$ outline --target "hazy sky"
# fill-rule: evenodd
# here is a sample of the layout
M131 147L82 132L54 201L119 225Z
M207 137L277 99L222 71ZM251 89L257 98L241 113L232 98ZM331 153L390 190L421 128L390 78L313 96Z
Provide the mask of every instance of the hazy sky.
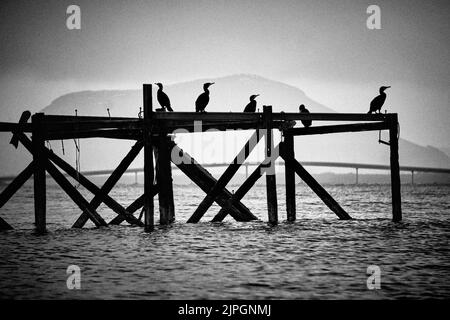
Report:
M449 126L449 89L450 1L352 1L348 0L310 1L214 1L169 1L98 1L38 1L2 0L0 10L0 108L0 120L16 120L23 109L39 110L60 95L74 90L108 88L139 88L143 82L160 82L171 83L205 77L213 77L238 73L251 73L292 84L302 89L312 98L338 111L366 112L368 103L380 85L392 85L390 105L411 108L411 114L403 113L403 121L413 123L422 117L428 117L434 125L426 130L408 130L405 137L419 143L450 147ZM67 30L66 25L66 9L72 3L81 7L81 30ZM367 7L373 3L381 7L381 30L366 29Z

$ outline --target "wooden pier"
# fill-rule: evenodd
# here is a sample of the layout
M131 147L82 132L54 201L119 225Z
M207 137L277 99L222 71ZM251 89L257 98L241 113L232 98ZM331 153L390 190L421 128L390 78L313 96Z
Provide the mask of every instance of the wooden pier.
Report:
M46 172L50 175L80 209L80 216L72 226L81 229L89 219L98 227L127 222L144 228L150 232L154 227L154 196L158 194L160 224L171 224L175 219L175 205L172 182L171 162L205 192L205 197L187 222L194 223L199 222L214 202L222 208L212 221L222 221L228 214L238 221L248 221L257 219L241 201L244 196L262 176L266 175L268 222L275 226L279 219L274 165L279 156L284 161L285 169L286 203L287 221L296 220L295 175L299 176L340 219L351 219L351 217L296 159L294 149L294 137L302 135L331 134L335 133L389 130L389 136L392 201L392 221L402 220L400 184L400 172L398 152L398 114L301 113L272 113L272 106L264 106L263 113L238 113L157 112L153 111L152 85L143 84L143 118L66 116L38 113L33 115L31 123L24 122L25 115L19 123L0 123L0 132L12 132L13 141L18 141L33 155L33 161L0 193L0 209L24 183L33 176L34 184L35 223L37 232L46 233ZM135 144L102 186L98 187L85 176L45 146L45 141L84 138L101 138L135 140ZM208 171L171 139L173 132L195 132L197 121L201 121L203 130L254 130L253 134L226 169L219 179L215 179ZM144 154L144 193L126 209L108 194L142 150ZM234 194L225 188L258 143L265 143L265 158L247 178ZM293 121L313 120L315 125L320 121L347 122L343 124L313 126L308 128L292 126ZM118 215L108 223L101 217L96 209L103 203ZM89 203L69 181L66 176L70 176L94 195ZM282 141L275 147L273 137L273 129L282 131ZM0 230L13 229L9 223L0 217ZM143 209L143 221L133 214Z

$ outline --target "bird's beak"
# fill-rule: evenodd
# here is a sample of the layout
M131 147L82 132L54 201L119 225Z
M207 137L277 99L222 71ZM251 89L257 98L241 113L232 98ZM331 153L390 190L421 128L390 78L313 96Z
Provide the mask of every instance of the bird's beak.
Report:
M259 95L260 94L256 94L255 97L258 97Z
M386 88L391 88L391 86L386 86Z
M210 85L216 84L214 83L210 83Z

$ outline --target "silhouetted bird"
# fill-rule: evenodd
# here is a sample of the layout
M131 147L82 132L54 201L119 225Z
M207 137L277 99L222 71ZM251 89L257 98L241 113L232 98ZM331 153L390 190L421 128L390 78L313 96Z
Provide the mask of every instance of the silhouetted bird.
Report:
M373 99L370 104L370 109L368 113L369 114L370 114L377 111L380 113L381 113L381 109L386 99L386 93L384 93L385 90L391 87L389 86L381 86L379 90L380 94Z
M253 114L256 110L257 103L255 99L259 94L255 95L251 95L250 97L250 101L246 106L244 109L244 112L253 112Z
M172 112L173 110L171 107L170 99L169 98L166 93L163 92L163 85L160 83L155 83L159 88L157 92L157 99L159 103L163 109L164 110L167 108L168 111Z
M306 109L306 108L302 103L299 107L299 112L302 113L308 113L308 114L310 113L308 109ZM301 121L305 128L306 127L310 127L312 124L312 120L303 120Z
M215 83L204 83L203 87L204 91L203 93L199 95L195 103L196 111L197 112L205 112L205 109L209 102L209 89L208 91L209 86L213 85Z
M24 111L21 116L19 120L19 130L15 131L13 131L13 135L10 141L10 145L11 143L17 150L19 140L19 136L18 134L20 131L20 124L23 124L27 123L31 116L31 112L29 111Z

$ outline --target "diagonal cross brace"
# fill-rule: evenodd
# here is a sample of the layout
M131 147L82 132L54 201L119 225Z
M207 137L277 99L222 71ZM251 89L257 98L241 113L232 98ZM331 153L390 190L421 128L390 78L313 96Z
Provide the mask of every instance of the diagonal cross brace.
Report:
M130 204L125 210L131 214L132 214L144 206L145 199L145 195L143 194ZM118 215L107 224L114 225L118 225L122 223L125 219L122 215ZM158 194L158 186L156 183L153 187L153 196L157 196L155 195Z
M232 196L227 202L226 204L218 213L212 220L212 222L220 222L228 215L227 209L236 202L242 200L243 198L258 180L262 177L266 170L267 165L270 161L274 161L277 159L272 159L273 154L278 155L279 153L279 144L272 150L272 154L269 158L268 156L250 175Z
M0 195L0 208L4 206L9 200L22 186L33 174L34 170L34 162L32 162L18 175L17 175L15 179L4 189Z
M74 179L84 186L87 190L94 194L101 194L104 202L105 204L118 214L126 216L126 220L131 223L139 225L143 225L140 221L132 215L127 212L124 208L107 194L102 194L101 193L100 189L83 175L75 170L72 166L65 161L49 150L45 148L46 154L50 160L48 160L49 166L54 166L50 161L51 160ZM30 139L22 133L19 137L20 142L27 148L29 152L32 152ZM96 220L100 220L100 225L106 225L106 222L99 215ZM61 181L67 180L63 175ZM73 189L68 186L67 187L72 193ZM79 208L84 211L85 206ZM56 168L55 166L56 172L60 172ZM67 181L72 188L73 186ZM90 205L86 207L90 209Z
M47 157L46 162L46 167L48 172L53 178L60 186L79 207L81 210L86 211L91 219L97 227L103 226L107 226L107 224L104 220L90 205L87 201L81 194L67 179Z
M4 206L9 200L22 186L33 174L34 170L34 162L31 162L2 192L0 195L0 208ZM12 230L13 228L4 220L0 216L0 230Z
M198 163L187 153L180 148L172 141L169 144L172 155L171 159L174 164L206 193L210 191L217 182L217 180L203 167ZM253 215L247 207L240 202L236 202L229 210L230 215L237 221L246 221L257 220L257 217ZM219 194L215 200L219 205L223 207L232 195L225 187ZM178 161L174 160L178 158Z
M342 220L348 220L352 218L333 198L304 168L298 161L287 154L284 146L284 142L280 142L280 154L283 159L287 165L291 167L304 182L310 187L329 208Z
M138 141L131 149L127 155L125 156L117 167L112 173L103 185L100 190L89 203L95 209L97 209L103 201L103 195L107 195L113 188L119 180L142 149L143 145L142 141ZM88 220L88 216L86 212L83 212L74 224L73 227L76 228L82 228L87 221ZM138 221L133 221L136 223ZM127 211L126 209L123 211Z
M89 204L79 192L64 176L49 159L47 155L51 152L48 149L43 147L46 155L45 160L45 166L48 172L53 178L60 186L79 207L80 209L88 211L89 214L92 220L97 227L102 226L107 226L106 222L103 219L96 211L91 208ZM34 154L35 150L33 147L32 141L23 133L18 133L18 139L31 154Z
M13 227L6 222L5 220L0 217L0 231L9 230L13 230Z
M264 135L264 131L260 130L256 130L238 154L233 161L227 168L222 175L197 208L192 216L188 219L187 223L197 223L210 207L212 205L220 191L224 189L228 183L257 144L260 140L263 135Z

